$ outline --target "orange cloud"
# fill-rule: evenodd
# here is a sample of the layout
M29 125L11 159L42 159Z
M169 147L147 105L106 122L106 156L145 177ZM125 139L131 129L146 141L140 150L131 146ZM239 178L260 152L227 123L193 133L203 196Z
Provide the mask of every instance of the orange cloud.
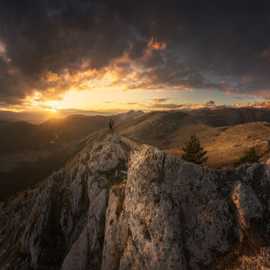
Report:
M167 48L167 44L165 42L161 42L157 41L152 37L148 43L148 48L155 50L165 50Z
M57 73L49 71L42 76L40 84L32 92L25 100L25 104L36 107L44 107L49 101L63 100L69 92L73 92L87 90L101 91L102 92L109 90L112 95L114 90L118 91L135 89L140 90L148 90L167 89L181 91L187 91L191 89L190 84L185 80L184 80L176 85L168 83L171 81L169 76L175 76L174 73L165 76L165 80L160 80L160 74L156 72L159 67L159 63L154 65L152 64L147 66L146 61L151 60L151 56L156 57L156 50L163 50L168 46L164 43L155 41L154 39L151 39L148 44L145 50L145 54L141 58L133 59L127 51L119 57L113 60L106 66L100 69L92 68L90 64L82 61L81 65L75 70L70 70L66 69L61 73ZM162 71L163 77L165 73ZM161 98L159 102L163 102Z

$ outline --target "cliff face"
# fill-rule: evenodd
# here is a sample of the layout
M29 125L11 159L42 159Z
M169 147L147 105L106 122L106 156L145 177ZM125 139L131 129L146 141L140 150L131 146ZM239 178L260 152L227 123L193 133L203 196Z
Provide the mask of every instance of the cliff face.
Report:
M270 170L266 166L258 164L247 166L234 170L212 170L187 163L149 146L137 144L127 139L113 136L88 144L65 168L54 174L41 185L30 191L24 193L1 205L0 214L0 269L24 270L33 269L41 270L45 269L78 270L100 269L105 270L177 269L181 270L214 269L267 269L270 265Z

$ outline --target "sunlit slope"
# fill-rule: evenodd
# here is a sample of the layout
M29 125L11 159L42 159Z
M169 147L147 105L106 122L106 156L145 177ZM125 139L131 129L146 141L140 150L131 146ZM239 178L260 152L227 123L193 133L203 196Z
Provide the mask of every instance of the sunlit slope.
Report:
M177 155L181 155L183 145L191 136L195 134L199 137L202 144L208 152L209 159L207 164L213 167L233 166L245 152L254 146L264 161L268 156L268 140L270 140L270 124L266 121L269 115L269 111L247 110L249 114L245 114L246 110L225 109L214 111L207 110L196 112L182 112L178 111L170 112L154 112L146 114L118 128L118 132L139 142L153 145L166 150L171 153Z
M218 136L216 136L207 142L205 142L205 147L208 152L209 159L208 162L212 167L220 167L233 164L238 161L241 156L250 148L255 147L262 160L266 160L269 155L270 128L270 124L265 122L256 122L252 123L248 123L229 127L225 128L221 128Z

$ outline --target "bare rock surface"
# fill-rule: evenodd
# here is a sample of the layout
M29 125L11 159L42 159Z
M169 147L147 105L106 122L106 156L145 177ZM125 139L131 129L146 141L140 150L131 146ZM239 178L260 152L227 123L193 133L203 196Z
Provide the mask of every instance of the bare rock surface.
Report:
M246 165L234 170L212 170L185 162L179 158L173 157L151 146L140 145L126 138L115 135L112 135L89 142L81 152L62 169L55 173L36 188L20 194L0 205L0 269L22 270L154 270L243 269L270 269L270 170L268 166L260 164Z

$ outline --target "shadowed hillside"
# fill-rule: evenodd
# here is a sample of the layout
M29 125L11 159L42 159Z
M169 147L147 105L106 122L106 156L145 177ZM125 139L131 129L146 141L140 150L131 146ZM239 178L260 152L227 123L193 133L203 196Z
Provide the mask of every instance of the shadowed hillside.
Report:
M0 200L4 199L17 192L35 184L46 177L55 170L59 168L71 157L83 147L86 140L92 134L103 130L107 131L109 119L114 119L115 124L120 124L141 114L141 112L132 111L125 114L120 114L108 117L104 116L90 116L76 115L61 119L50 120L38 125L31 124L26 122L16 122L0 121Z

